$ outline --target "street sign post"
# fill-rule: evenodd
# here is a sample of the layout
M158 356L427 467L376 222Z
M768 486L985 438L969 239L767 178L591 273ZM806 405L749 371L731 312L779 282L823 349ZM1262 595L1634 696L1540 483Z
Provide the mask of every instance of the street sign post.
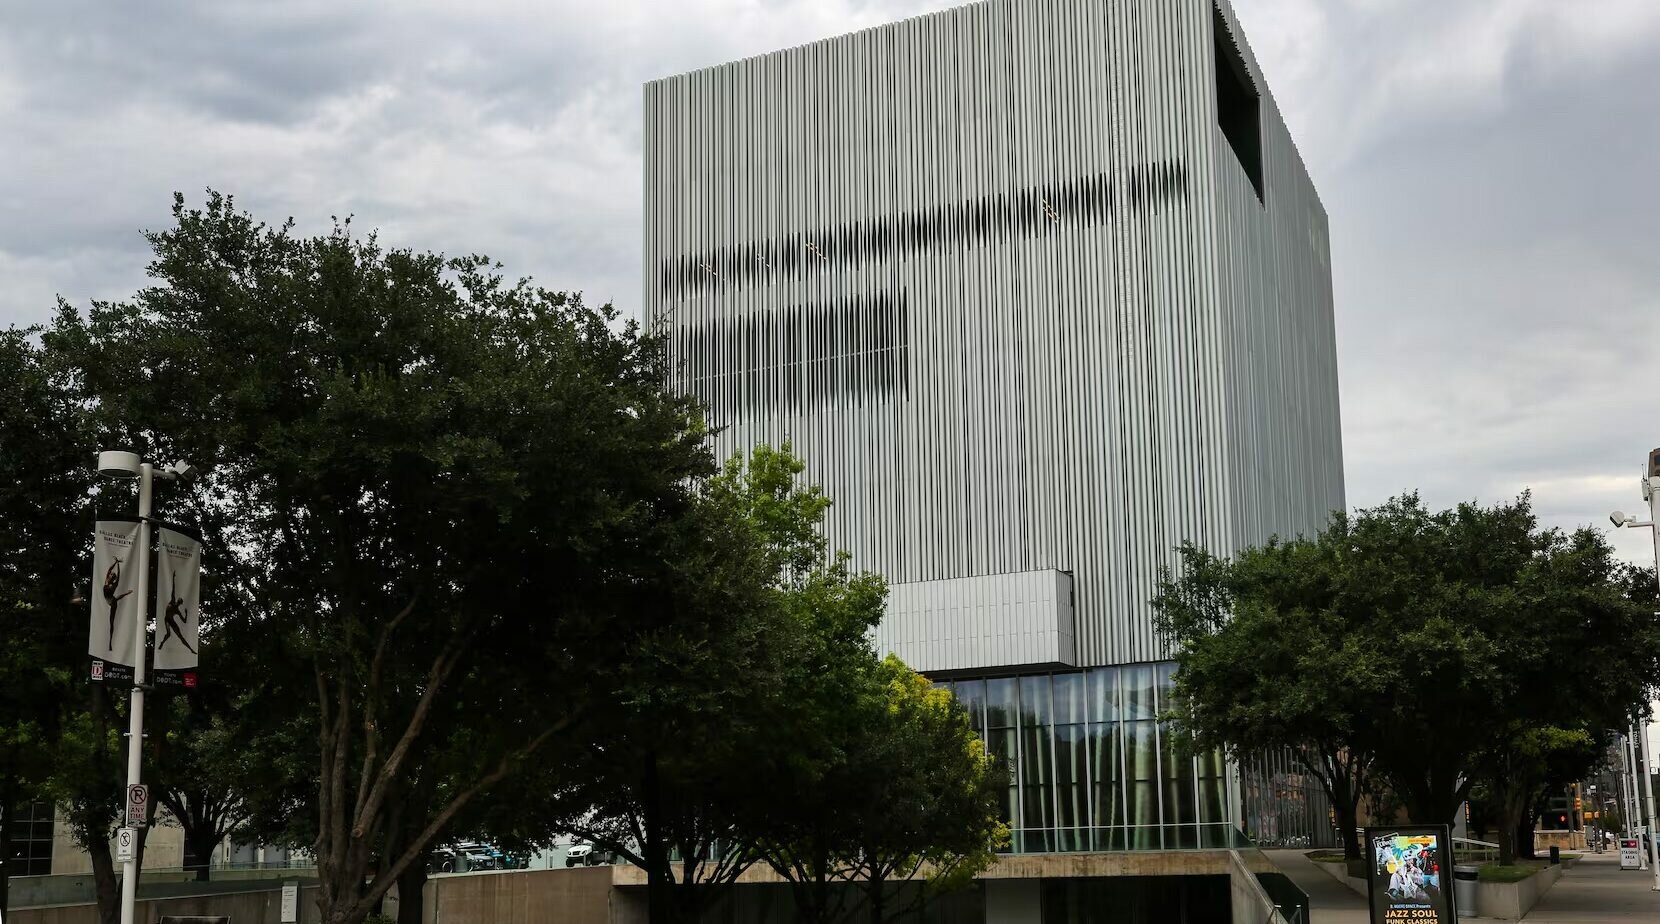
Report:
M134 861L136 856L137 829L130 827L123 827L118 830L116 840L116 862L124 863Z
M299 921L298 908L299 883L295 882L286 882L282 887L281 893L280 920L281 924L295 924Z
M133 828L147 827L148 788L145 784L134 784L127 787L126 812L126 826Z

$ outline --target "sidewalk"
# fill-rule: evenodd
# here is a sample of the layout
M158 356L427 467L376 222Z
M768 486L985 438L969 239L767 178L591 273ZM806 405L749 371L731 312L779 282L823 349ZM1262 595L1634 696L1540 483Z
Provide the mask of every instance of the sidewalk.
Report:
M1654 924L1660 921L1660 892L1652 892L1653 878L1650 871L1619 870L1617 850L1601 854L1585 853L1579 863L1554 886L1524 920L1541 924Z
M1311 924L1368 924L1369 920L1365 899L1316 868L1315 864L1306 858L1304 849L1276 849L1263 851L1265 855L1301 889L1309 896Z
M1599 855L1588 853L1551 888L1524 920L1530 924L1660 924L1660 892L1652 892L1653 876L1647 871L1620 870L1617 851ZM1263 853L1309 896L1312 924L1366 924L1369 920L1364 899L1316 868L1301 850L1270 850Z

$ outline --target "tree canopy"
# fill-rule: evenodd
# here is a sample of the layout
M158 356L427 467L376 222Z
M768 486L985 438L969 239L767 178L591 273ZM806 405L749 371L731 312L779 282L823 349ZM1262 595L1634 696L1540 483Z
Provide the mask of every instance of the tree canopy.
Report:
M63 307L42 339L80 417L77 432L52 436L75 454L115 445L195 463L205 477L162 501L202 530L216 619L203 640L238 663L206 662L200 695L160 706L145 766L199 856L233 831L309 849L318 862L319 902L326 924L359 924L397 883L402 920L417 920L426 853L442 840L488 832L527 845L569 830L605 840L648 871L653 920L688 920L738 871L786 840L774 821L805 804L822 813L840 809L812 790L852 767L884 787L863 787L866 841L837 849L878 881L979 868L1000 832L986 786L993 767L946 695L871 650L868 634L883 610L884 585L827 548L821 524L828 500L788 449L763 447L718 469L697 403L669 391L663 339L575 295L505 280L490 260L389 249L343 222L319 237L261 223L212 191L199 209L176 196L171 227L150 234L152 283L127 300ZM107 705L78 712L66 737L87 768L114 768L116 712ZM86 805L85 837L98 841L119 775L88 769L65 776L64 800ZM84 550L87 523L74 523L62 546ZM30 594L52 583L31 573Z
M1653 574L1618 563L1602 534L1587 528L1569 532L1540 528L1528 496L1489 507L1468 503L1433 512L1410 494L1352 515L1338 513L1317 536L1270 542L1224 559L1192 546L1183 549L1180 575L1165 575L1156 604L1161 628L1177 647L1177 722L1196 738L1238 751L1286 747L1325 784L1346 832L1368 775L1389 788L1416 822L1448 823L1479 779L1501 795L1511 831L1565 753L1595 753L1594 742L1660 686L1660 632L1653 614ZM1569 656L1605 666L1590 689L1563 689L1560 664Z
M575 296L504 281L487 260L384 249L343 224L319 238L261 224L212 193L203 209L174 204L175 227L151 234L153 284L127 302L94 304L87 318L65 309L50 337L75 362L111 439L189 459L208 472L207 488L235 518L234 548L246 557L251 613L271 643L295 652L310 673L318 752L316 853L327 922L358 922L467 804L518 771L579 718L610 665L622 660L638 619L639 575L660 556L671 524L686 505L686 483L712 467L692 405L663 391L662 351L653 339ZM428 813L411 827L401 813L420 805L405 790L421 766L443 768Z

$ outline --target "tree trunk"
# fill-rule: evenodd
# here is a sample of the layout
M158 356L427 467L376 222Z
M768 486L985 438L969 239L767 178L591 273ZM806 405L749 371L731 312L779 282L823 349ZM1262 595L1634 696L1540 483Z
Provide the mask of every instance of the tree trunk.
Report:
M1527 806L1522 811L1519 819L1511 828L1512 834L1515 839L1515 857L1526 859L1536 859L1534 832L1537 816L1532 806Z
M11 834L13 817L15 810L14 804L10 800L0 802L0 919L9 911L9 862L12 855L12 841ZM11 788L7 787L8 793Z
M1361 858L1361 851L1357 831L1358 807L1361 796L1359 787L1345 774L1334 772L1326 795L1330 798L1346 862Z
M868 901L870 915L868 924L885 924L886 893L886 881L880 877L874 877L868 881L867 889L869 897Z
M186 843L189 854L195 865L195 880L199 882L210 881L210 871L213 852L217 849L221 839L216 832L198 829L194 830L186 829Z
M113 862L107 841L95 841L91 844L86 845L92 865L98 914L101 924L119 924L121 888L116 876Z
M672 908L674 897L672 874L662 830L662 809L657 761L655 751L647 754L643 775L643 807L645 843L642 847L642 857L646 862L648 881L647 895L649 924L673 924L674 914Z
M422 924L424 905L424 885L427 880L426 863L418 862L410 865L398 878L398 907L397 924Z

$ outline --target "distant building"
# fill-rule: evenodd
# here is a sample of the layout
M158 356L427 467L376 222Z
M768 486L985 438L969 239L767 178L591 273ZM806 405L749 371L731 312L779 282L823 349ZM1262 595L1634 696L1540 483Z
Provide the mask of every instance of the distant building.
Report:
M650 83L645 87L644 295L648 318L668 331L679 384L706 401L722 454L789 440L832 499L828 538L892 584L879 644L953 689L1015 774L1004 805L1018 852L1163 850L1223 846L1246 813L1237 767L1179 756L1161 722L1173 667L1153 628L1149 598L1183 540L1223 553L1279 535L1313 532L1344 499L1327 217L1229 5L1211 0L993 0ZM1285 824L1318 841L1332 830L1321 816ZM1305 781L1262 778L1253 793L1306 788Z

